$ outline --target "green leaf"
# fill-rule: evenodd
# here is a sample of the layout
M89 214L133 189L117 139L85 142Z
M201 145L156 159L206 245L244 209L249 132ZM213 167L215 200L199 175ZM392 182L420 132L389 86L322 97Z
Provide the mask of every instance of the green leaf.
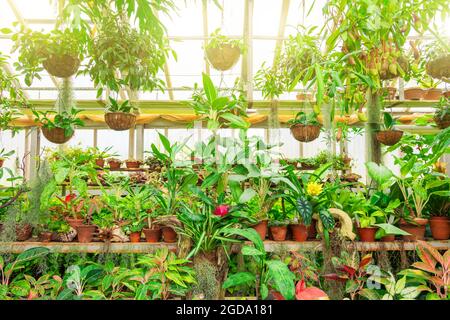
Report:
M242 118L231 113L226 113L221 115L221 118L225 119L226 121L230 122L231 126L235 128L237 128L244 129L249 127L249 123Z
M225 281L222 286L222 288L226 289L232 287L238 286L246 284L249 284L256 281L256 279L255 275L249 272L240 272L228 276L228 277Z
M266 253L263 251L261 251L257 249L254 247L247 246L243 246L241 250L242 255L251 256L258 256L263 255Z
M245 203L249 201L255 196L257 195L256 191L255 190L251 188L246 188L239 198L239 203Z
M203 88L205 92L206 96L208 100L211 104L216 100L217 96L217 91L213 83L212 83L211 79L207 74L203 73L202 72L202 76Z
M383 230L384 230L385 234L392 235L410 235L410 234L403 230L391 224L385 223L381 223L379 224L374 224L374 226L377 226Z
M240 229L230 228L226 228L222 230L224 234L237 235L241 236L250 240L259 251L264 252L265 252L264 244L256 230L252 229L254 228Z
M322 222L325 229L327 230L331 230L334 228L335 222L334 218L333 217L330 212L326 209L321 209L319 212L319 216Z
M295 283L294 285L295 276L289 269L286 264L279 260L270 260L266 262L267 270L269 278L273 282L274 288L278 290L283 297L288 300L294 299L295 293Z
M369 176L374 180L375 180L377 184L382 185L384 184L391 179L394 175L391 170L386 167L383 165L378 165L377 163L373 162L369 162L365 164L368 171Z
M296 204L296 208L297 210L300 214L305 225L310 225L311 223L313 213L313 209L311 204L306 197L301 197L297 199Z
M60 184L64 182L64 181L67 177L70 171L70 168L66 167L60 167L56 170L55 175L55 180L57 184Z

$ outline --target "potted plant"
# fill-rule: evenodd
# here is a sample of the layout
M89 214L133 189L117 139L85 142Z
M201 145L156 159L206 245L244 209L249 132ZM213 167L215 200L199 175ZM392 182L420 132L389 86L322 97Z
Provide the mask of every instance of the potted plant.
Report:
M383 130L381 130L376 133L376 137L379 142L385 145L390 146L394 145L399 142L401 138L403 135L403 131L393 129L393 125L394 126L396 122L392 116L389 112L384 112L383 115Z
M140 160L132 159L129 159L125 160L126 167L129 169L139 169L143 162Z
M435 240L448 240L450 237L450 203L449 199L450 193L450 179L443 174L436 181L434 184L435 186L430 191L434 192L430 197L425 209L430 215L430 220L429 222L432 235Z
M299 242L303 242L307 240L309 235L309 230L312 224L308 226L303 223L301 215L298 212L292 205L291 202L287 201L286 202L284 198L280 198L282 199L281 203L284 210L289 221L289 228L291 232L292 238L295 241Z
M41 130L46 139L53 143L58 144L63 144L70 140L74 134L76 126L84 126L84 122L76 116L82 111L75 108L71 108L69 112L65 111L58 113L54 111L41 111L31 110L35 116L34 122L41 122ZM53 118L49 117L50 114L55 114Z
M238 61L243 50L243 45L241 40L233 40L228 37L221 34L220 29L216 29L210 36L208 41L205 47L206 56L208 60L215 70L225 71L231 69Z
M85 41L83 41L83 35L76 29L63 29L65 30L54 29L47 34L22 27L21 31L11 36L14 43L13 51L19 50L19 56L16 68L25 75L25 83L30 86L34 78L41 79L39 72L42 71L42 67L51 75L61 78L68 78L74 75L78 70L85 51Z
M318 121L317 114L313 112L306 114L304 112L300 112L296 114L294 119L289 120L288 124L290 124L290 130L295 139L302 142L309 142L314 140L318 138L320 134L321 128L322 127Z
M450 101L448 97L442 97L436 107L436 110L434 114L434 120L439 129L445 129L450 126Z
M109 103L107 107L107 111L105 114L105 122L107 123L108 127L114 130L119 131L127 130L131 128L135 125L136 119L136 115L131 112L138 110L134 107L133 107L128 99L119 104L117 100L116 100L109 96Z
M83 215L83 223L76 226L77 235L79 243L87 243L92 242L94 234L97 230L97 226L92 223L92 217L94 213L98 213L102 208L102 204L99 199L94 197L94 198L83 201L83 205L84 204L82 213Z
M286 239L287 229L289 222L285 212L282 206L282 202L280 197L273 205L268 214L269 222L269 230L273 240L276 241L283 241Z
M146 241L150 243L159 242L161 238L161 229L159 225L155 225L153 222L153 218L157 215L157 212L150 209L147 212L147 228L142 229L145 236L146 240Z
M120 159L114 158L109 158L107 161L108 164L110 169L112 170L116 170L120 169L122 162Z
M268 220L267 211L265 214L263 211L260 207L259 205L259 201L257 196L256 196L250 200L246 203L249 214L257 223L252 226L253 230L254 228L260 236L262 240L265 240L267 234L268 228Z
M378 210L373 210L375 211L370 210L369 205L362 210L354 211L354 216L360 241L365 242L374 242L376 233L378 229L375 225L377 221L377 218L384 217L384 213Z
M105 159L109 157L115 156L116 154L109 153L109 152L112 148L113 147L108 147L103 150L101 150L97 147L91 147L93 148L88 148L88 152L90 152L91 153L93 158L94 158L95 164L98 168L104 168L105 164Z
M152 203L150 202L151 192L150 188L145 185L144 186L136 187L132 188L132 187L127 188L127 195L123 199L123 211L124 219L126 223L123 228L124 232L128 234L131 242L140 242L141 234L145 226L145 221L147 212L151 207Z

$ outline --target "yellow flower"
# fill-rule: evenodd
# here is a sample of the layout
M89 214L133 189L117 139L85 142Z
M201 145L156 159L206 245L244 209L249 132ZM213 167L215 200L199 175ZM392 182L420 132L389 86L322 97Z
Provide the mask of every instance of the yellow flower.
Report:
M312 196L316 196L320 194L322 192L323 186L323 185L316 182L309 182L307 185L307 191L308 195Z

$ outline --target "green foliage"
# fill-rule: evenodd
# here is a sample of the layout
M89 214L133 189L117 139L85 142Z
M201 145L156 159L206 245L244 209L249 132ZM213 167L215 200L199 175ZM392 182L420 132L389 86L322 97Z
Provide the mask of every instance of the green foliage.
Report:
M110 112L120 112L129 113L136 110L138 109L130 104L129 100L126 100L121 103L118 102L118 101L111 97L109 97L109 103L107 107L107 111Z
M65 111L58 113L54 111L42 111L32 110L35 117L35 122L40 122L44 128L52 129L57 128L63 129L66 137L71 136L74 132L77 126L81 127L84 126L84 122L76 116L83 110L79 110L75 108L71 108L69 112ZM53 119L50 118L49 115L54 115Z
M320 124L318 121L317 116L318 115L313 112L307 114L303 112L298 112L295 117L294 119L289 120L288 124L293 125L297 124L304 125L309 125L320 126Z
M221 34L221 32L220 27L213 32L211 33L207 43L205 47L205 49L212 48L219 48L225 45L229 45L233 47L237 47L243 52L245 48L244 47L242 40L235 40Z

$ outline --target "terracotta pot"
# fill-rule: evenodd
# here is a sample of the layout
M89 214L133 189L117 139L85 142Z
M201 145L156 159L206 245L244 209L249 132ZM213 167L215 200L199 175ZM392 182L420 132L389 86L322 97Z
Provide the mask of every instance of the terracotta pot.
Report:
M405 241L410 241L423 240L424 238L426 226L429 220L420 218L415 218L414 221L417 224L409 223L405 222L407 221L402 220L401 219L399 228L409 233L411 234L407 236L406 235L402 236Z
M107 123L108 127L114 130L118 131L122 131L127 130L131 128L135 125L136 119L136 115L131 113L117 112L109 112L104 114L105 122Z
M50 242L52 238L52 232L41 232L39 236L39 240L42 242Z
M395 235L386 235L382 237L381 240L383 242L391 242L395 241Z
M311 240L315 240L317 235L317 232L316 227L317 221L314 219L312 219L311 223L308 227L308 239Z
M94 231L95 233L96 227L97 226L91 225L78 225L76 228L78 235L77 234L79 243L87 243L92 242Z
M303 224L291 224L290 227L292 233L292 237L294 241L303 242L307 240L308 236L308 227Z
M448 240L450 237L450 219L449 217L433 216L435 217L431 217L429 222L432 235L435 240Z
M101 167L99 168L104 168L105 162L105 160L103 159L96 159L95 162L96 166Z
M357 228L358 234L361 242L375 242L375 235L377 231L378 228L374 227L367 227L365 228Z
M46 139L53 143L58 144L63 144L70 140L74 134L74 133L68 136L65 135L64 129L60 128L56 128L48 129L50 128L41 127L41 130Z
M290 127L290 129L291 133L295 139L301 142L310 142L318 138L320 134L321 126L315 125L306 125L296 124Z
M255 229L260 236L263 241L265 240L267 232L268 222L267 220L262 220L264 221L261 221L257 224L251 227L254 229Z
M420 88L408 88L404 90L404 96L405 100L421 100L423 97L426 91Z
M393 87L386 87L382 88L382 94L386 95L386 99L389 100L394 100L396 94L397 88Z
M239 59L241 54L241 51L239 47L228 44L224 44L216 48L211 47L206 49L206 56L208 60L213 67L213 68L217 70L224 71L231 69L235 65Z
M155 243L160 241L161 235L161 230L162 229L158 228L151 229L146 228L142 230L144 234L146 239L146 242L151 243Z
M129 236L130 242L135 243L139 243L140 241L141 236L141 232L131 232Z
M450 91L447 91L443 92L444 97L449 98L450 98Z
M71 218L65 218L65 219L70 226L75 229L80 225L84 224L83 223L83 219Z
M447 115L443 117L443 118L435 116L434 119L434 120L436 124L439 129L445 129L450 126L450 115Z
M43 66L48 73L56 77L63 78L68 78L74 75L77 71L80 65L80 60L78 57L65 54L63 55L51 55L43 62Z
M433 100L435 101L440 99L442 95L442 89L436 88L429 88L425 93L423 97L424 100Z
M16 240L19 241L25 241L31 238L33 229L31 225L29 224L25 224L23 225L17 225L15 226L16 236Z
M287 226L271 226L270 228L270 232L274 241L284 241L286 238L287 230Z
M379 131L376 133L376 137L379 142L385 145L390 146L394 145L399 142L403 135L403 131L397 130L382 130L384 131Z
M140 168L140 167L142 163L141 161L126 161L126 167L129 169L136 169Z
M122 163L118 161L110 161L109 163L108 161L109 168L112 170L116 170L121 168L121 165Z
M177 235L173 228L169 227L163 227L162 230L162 234L164 242L171 243L173 243L177 241Z
M3 167L4 162L5 160L4 159L0 159L0 168Z

